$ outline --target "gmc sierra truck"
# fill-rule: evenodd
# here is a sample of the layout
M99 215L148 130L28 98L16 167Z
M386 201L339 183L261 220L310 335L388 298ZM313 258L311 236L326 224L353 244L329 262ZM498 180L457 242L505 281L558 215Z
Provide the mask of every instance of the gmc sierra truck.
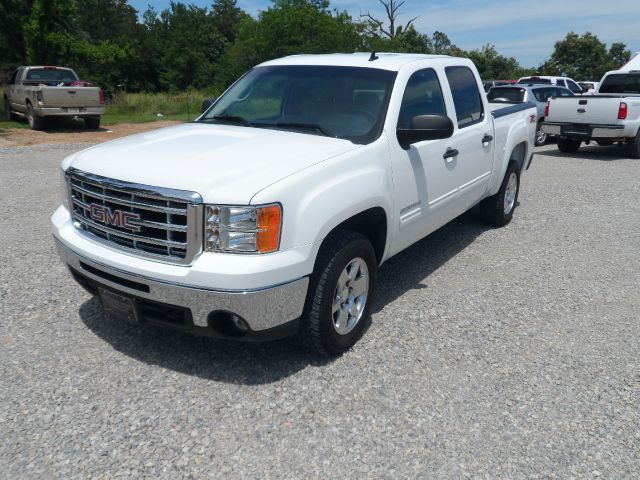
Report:
M87 128L96 129L100 127L100 116L105 112L105 101L103 92L100 88L90 86L85 82L80 81L76 73L72 69L52 66L29 66L19 68L12 73L4 91L4 102L5 114L8 120L12 120L16 117L26 117L31 129L40 130L45 127L45 117L76 117L83 118Z
M106 312L131 321L172 327L211 337L256 341L297 334L300 343L321 354L336 355L350 348L361 335L371 311L378 268L383 262L473 207L493 226L508 225L516 208L521 176L532 161L536 118L536 106L526 103L505 107L488 104L477 70L470 60L443 56L379 53L292 56L263 63L242 76L194 122L111 141L71 155L62 162L61 174L64 202L52 215L53 234L61 257L78 283L100 299Z
M542 124L542 132L558 136L558 150L568 153L578 152L582 142L594 141L603 147L617 143L626 145L627 155L632 158L640 159L640 70L630 70L609 71L603 78L595 95L570 97L557 97L549 100L545 108L545 120Z

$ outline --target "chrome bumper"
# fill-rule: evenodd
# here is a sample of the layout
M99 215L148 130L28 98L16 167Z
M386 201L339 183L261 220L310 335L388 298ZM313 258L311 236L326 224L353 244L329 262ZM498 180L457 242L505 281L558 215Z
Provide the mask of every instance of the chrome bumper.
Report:
M562 123L558 123L542 122L541 127L542 131L550 135L588 139L595 138L619 138L624 136L624 126L620 125L598 125L584 124Z
M88 116L99 116L105 113L105 107L57 107L53 108L43 107L34 107L34 110L37 116L77 116L81 117Z
M288 283L258 290L234 291L210 290L157 281L149 278L128 273L88 259L74 252L63 244L56 238L55 243L62 260L67 266L96 283L130 296L185 308L190 310L193 322L196 327L208 328L208 316L213 311L227 311L240 316L246 321L253 332L275 328L297 319L302 315L309 281L308 277L301 278Z

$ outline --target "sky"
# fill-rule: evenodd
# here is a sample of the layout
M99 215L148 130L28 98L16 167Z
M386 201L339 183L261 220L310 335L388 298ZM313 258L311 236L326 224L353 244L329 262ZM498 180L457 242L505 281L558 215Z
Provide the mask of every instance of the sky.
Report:
M507 1L469 0L407 0L401 11L400 21L405 22L413 17L418 16L414 24L418 32L430 34L437 30L445 32L455 45L466 50L479 48L488 43L494 45L501 54L515 57L524 67L537 67L552 54L555 42L572 30L580 34L589 30L609 45L614 42L624 42L632 52L640 51L640 0L511 0ZM362 14L369 12L380 18L384 17L382 8L377 0L331 0L332 7L347 11L355 18ZM254 16L271 5L271 0L237 0L238 6ZM169 6L169 0L128 0L141 13L149 4L159 11ZM179 0L185 3L201 6L210 6L213 0Z

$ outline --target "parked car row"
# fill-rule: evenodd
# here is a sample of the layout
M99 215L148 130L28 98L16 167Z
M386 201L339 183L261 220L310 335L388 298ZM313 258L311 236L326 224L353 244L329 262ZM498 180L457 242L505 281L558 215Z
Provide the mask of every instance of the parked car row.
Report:
M548 100L553 97L571 97L575 95L569 89L557 86L547 83L538 84L534 83L519 83L512 86L501 86L491 88L488 93L488 101L492 103L496 103L517 104L526 102L530 102L536 105L538 122L536 131L535 146L541 146L546 144L549 135L542 130L541 126L545 119L545 108Z
M589 143L593 141L602 146L618 143L626 147L627 153L631 158L640 158L640 61L632 61L619 70L607 72L594 95L570 98L554 97L549 100L545 108L545 120L542 129L545 133L558 136L558 150L569 153L576 153L583 142ZM637 53L635 59L640 59Z

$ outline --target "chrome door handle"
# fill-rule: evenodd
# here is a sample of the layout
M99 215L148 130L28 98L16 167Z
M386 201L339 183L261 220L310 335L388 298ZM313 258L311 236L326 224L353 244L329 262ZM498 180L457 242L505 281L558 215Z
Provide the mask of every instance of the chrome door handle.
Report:
M448 148L446 152L443 154L443 158L448 161L446 162L451 162L453 158L458 156L459 152L457 149Z

